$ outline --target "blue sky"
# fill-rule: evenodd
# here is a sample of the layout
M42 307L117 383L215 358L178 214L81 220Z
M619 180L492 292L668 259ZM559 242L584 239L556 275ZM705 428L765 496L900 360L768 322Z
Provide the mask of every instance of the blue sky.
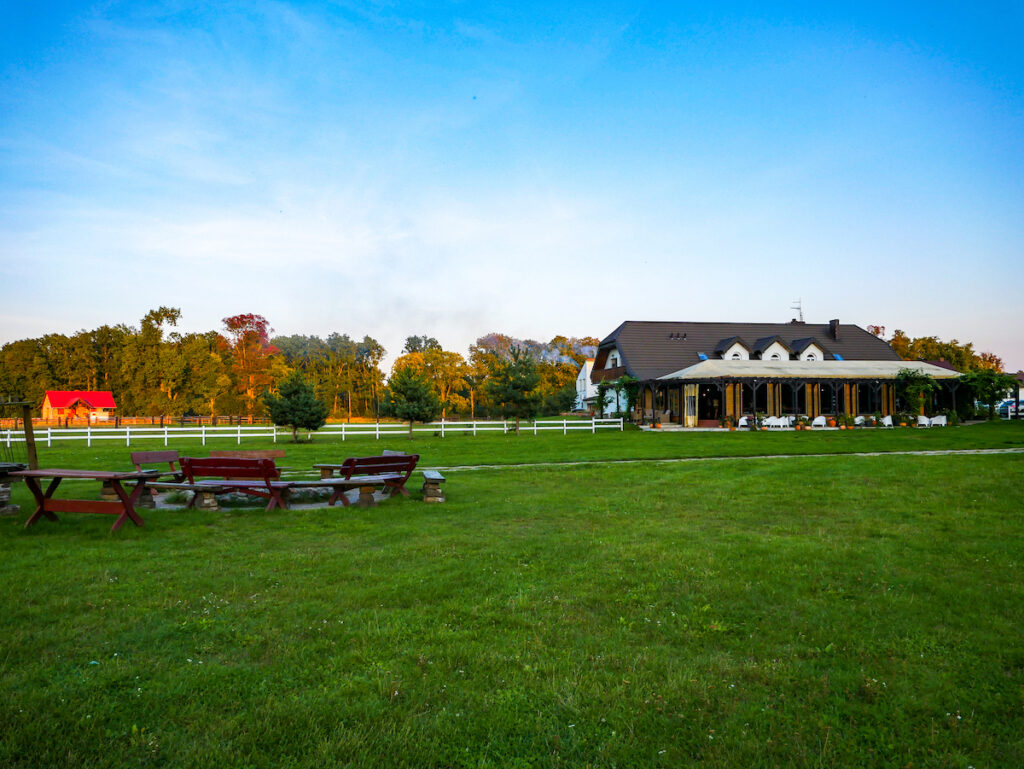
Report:
M605 336L623 320L787 321L800 297L807 320L853 322L966 341L1002 356L1009 369L1024 368L1021 290L1024 280L1024 13L1019 5L907 4L793 4L772 12L757 4L578 4L182 2L0 3L0 341L133 322L158 305L181 307L183 331L217 329L225 315L262 313L280 334L371 334L396 355L407 334L429 334L460 353L487 331L546 340L557 334Z

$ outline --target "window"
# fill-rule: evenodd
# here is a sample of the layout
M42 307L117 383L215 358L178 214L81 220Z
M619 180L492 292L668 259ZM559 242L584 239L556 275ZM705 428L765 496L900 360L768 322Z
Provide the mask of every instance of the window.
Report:
M609 359L609 368L616 368L618 365L618 360L617 355L612 354Z
M805 360L810 361L816 361L817 359L816 355L814 353L810 353L806 356Z
M776 353L772 353L770 357L770 360L781 360L780 354Z
M739 352L734 352L731 356L732 361L733 360L741 360L741 356Z

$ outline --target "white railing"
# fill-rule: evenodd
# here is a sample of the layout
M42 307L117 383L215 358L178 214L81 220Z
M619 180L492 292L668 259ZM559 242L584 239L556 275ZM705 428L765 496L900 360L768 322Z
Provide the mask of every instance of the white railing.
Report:
M187 438L199 438L204 446L208 439L221 438L234 438L239 445L243 438L252 438L257 437L277 439L277 430L272 426L246 426L214 427L203 425L186 427L151 427L93 428L89 426L78 428L54 428L34 429L35 442L51 447L55 441L75 441L84 440L90 448L93 441L112 440L124 441L126 446L132 446L132 441L149 440L162 440L164 445L168 446L170 439ZM7 430L0 434L9 446L14 442L24 442L24 432Z
M166 447L172 439L199 438L204 446L209 439L235 438L237 444L241 444L243 438L270 438L276 443L279 435L290 435L290 429L271 426L217 426L196 425L183 427L147 427L95 428L88 426L80 428L44 428L34 430L36 443L51 447L55 441L85 441L89 448L94 441L113 440L124 441L125 446L131 446L133 441L161 440ZM587 431L593 434L600 429L624 430L624 419L567 420L542 420L520 423L520 432L536 435L543 431L561 431L564 436L573 431ZM490 421L450 422L443 420L439 422L414 425L412 433L432 433L445 438L448 434L500 432L504 434L515 431L515 421ZM348 424L327 424L317 432L321 435L340 437L342 441L354 437L372 437L379 439L383 436L409 435L408 423L370 423ZM24 432L19 430L2 430L0 434L0 441L9 448L12 444L25 442Z
M437 422L413 425L412 433L433 433L440 437L445 437L449 434L469 433L473 435L489 432L500 432L504 434L515 431L515 421L491 421L451 422L444 420ZM571 431L587 431L594 434L598 429L616 429L620 431L624 430L624 420L620 418L575 420L542 420L520 423L520 431L536 435L541 431L560 431L564 435ZM340 438L373 436L378 439L383 435L408 435L409 431L408 423L398 423L348 424L342 423L326 425L318 431L319 434L340 436Z

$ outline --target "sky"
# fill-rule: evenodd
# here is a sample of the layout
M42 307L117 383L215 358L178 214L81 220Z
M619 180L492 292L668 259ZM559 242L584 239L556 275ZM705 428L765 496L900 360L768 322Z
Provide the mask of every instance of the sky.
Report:
M0 342L138 321L159 305L181 308L180 332L221 330L224 316L262 314L278 334L373 336L395 357L409 335L429 335L459 353L488 331L546 341L557 335L606 337L624 320L787 322L798 299L807 322L841 321L964 342L1001 356L1008 371L1024 368L1024 45L1024 7L1019 3L728 3L579 3L117 2L0 0Z

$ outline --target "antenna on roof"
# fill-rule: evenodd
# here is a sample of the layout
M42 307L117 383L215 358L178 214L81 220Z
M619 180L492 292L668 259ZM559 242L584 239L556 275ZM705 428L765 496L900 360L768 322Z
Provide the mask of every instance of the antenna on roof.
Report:
M791 309L797 310L799 314L798 317L798 323L804 323L804 318L802 308L802 298L800 298L795 301L795 304L791 306Z

